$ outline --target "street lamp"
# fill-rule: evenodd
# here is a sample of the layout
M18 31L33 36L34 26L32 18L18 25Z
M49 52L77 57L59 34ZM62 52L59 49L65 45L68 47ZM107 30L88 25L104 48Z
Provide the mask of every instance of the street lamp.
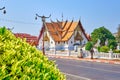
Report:
M3 10L3 14L7 14L6 13L5 7L1 8L0 9L1 10Z
M37 13L35 19L37 20L38 17L41 18L43 25L43 47L42 45L43 51L43 55L45 55L44 44L44 34L45 24L45 20L46 18L50 18L51 16L50 14L49 17L47 17L43 15L44 16L39 16Z

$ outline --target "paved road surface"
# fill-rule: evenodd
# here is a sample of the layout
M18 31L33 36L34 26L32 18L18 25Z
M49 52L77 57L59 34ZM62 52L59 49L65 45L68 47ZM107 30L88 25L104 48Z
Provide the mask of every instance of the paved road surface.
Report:
M101 63L91 62L82 61L72 60L67 59L53 58L48 58L51 60L55 60L57 65L58 65L58 67L61 71L67 75L67 80L120 80L120 65L110 64Z

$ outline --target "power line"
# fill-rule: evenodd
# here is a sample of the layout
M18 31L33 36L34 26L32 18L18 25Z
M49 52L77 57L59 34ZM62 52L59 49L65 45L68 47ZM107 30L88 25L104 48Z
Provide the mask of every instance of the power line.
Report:
M22 21L12 20L0 18L0 21L7 22L20 24L24 24L35 25L41 25L38 23L26 22Z

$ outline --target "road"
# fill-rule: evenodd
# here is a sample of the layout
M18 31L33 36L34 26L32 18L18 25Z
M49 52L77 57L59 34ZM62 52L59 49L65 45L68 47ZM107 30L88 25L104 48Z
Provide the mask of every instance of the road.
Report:
M82 61L74 60L66 59L54 58L50 58L48 59L56 61L56 63L58 66L58 67L60 70L61 71L67 75L67 80L120 80L120 65L110 64L101 63L91 62Z

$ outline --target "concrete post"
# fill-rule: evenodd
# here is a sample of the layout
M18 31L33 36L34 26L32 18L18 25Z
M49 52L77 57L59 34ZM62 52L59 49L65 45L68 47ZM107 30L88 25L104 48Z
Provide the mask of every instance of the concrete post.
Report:
M109 54L109 59L112 59L113 55L113 53L112 49L110 49Z

